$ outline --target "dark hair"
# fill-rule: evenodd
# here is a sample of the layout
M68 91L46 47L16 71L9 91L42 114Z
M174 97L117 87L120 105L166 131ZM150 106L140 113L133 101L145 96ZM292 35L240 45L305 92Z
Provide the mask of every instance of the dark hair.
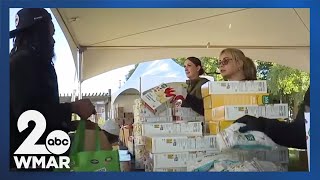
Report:
M203 75L205 72L202 66L200 59L195 57L188 57L187 60L191 61L194 65L199 66L200 66L199 75Z
M36 51L36 53L45 59L47 59L51 61L54 56L54 44L51 42L54 41L49 29L51 21L42 21L38 23L31 26L31 27L24 30L18 33L17 34L14 40L13 47L10 53L10 55L11 55L17 51L23 49L31 49Z

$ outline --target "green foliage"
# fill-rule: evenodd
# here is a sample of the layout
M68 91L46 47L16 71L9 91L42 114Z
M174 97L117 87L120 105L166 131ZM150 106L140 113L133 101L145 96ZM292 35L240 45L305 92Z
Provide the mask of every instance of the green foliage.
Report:
M299 70L277 64L275 63L258 60L256 60L255 63L257 67L257 75L258 79L263 80L267 80L269 94L270 92L271 103L278 103L281 99L283 103L288 103L292 111L294 106L295 106L302 102L305 93L309 86L310 81L310 77L309 73L303 72ZM213 76L216 81L220 81L223 80L222 76L216 73L218 69L218 58L214 57L200 57L203 67L208 76ZM178 58L173 60L184 68L184 63L187 58ZM134 69L130 70L126 77L128 80L138 65L137 63Z
M267 76L268 81L268 88L271 94L276 95L284 96L288 96L292 97L289 99L295 99L300 102L302 101L305 93L309 86L310 81L310 77L308 73L299 70L284 66L276 64L274 65L273 65L269 72Z
M137 68L139 64L135 64L135 67L129 71L127 75L126 76L126 80L128 80L134 72L136 68Z
M260 61L261 60L256 60L257 72L257 78L260 80L267 80L267 77L270 71L270 70L274 64L275 63L270 62Z

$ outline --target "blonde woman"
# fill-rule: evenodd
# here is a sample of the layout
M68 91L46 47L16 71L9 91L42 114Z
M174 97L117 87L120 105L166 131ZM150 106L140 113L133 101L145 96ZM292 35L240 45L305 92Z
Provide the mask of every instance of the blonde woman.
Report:
M242 51L238 49L232 48L228 48L221 51L218 64L219 64L219 69L221 74L224 79L225 80L232 81L253 80L257 80L256 76L257 72L256 67L254 63L250 58L246 57Z

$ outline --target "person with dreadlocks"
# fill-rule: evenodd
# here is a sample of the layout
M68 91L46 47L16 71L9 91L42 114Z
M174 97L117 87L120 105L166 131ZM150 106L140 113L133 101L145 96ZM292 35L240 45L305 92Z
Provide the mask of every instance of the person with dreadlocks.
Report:
M17 29L10 31L10 38L14 38L14 44L10 54L10 166L12 170L16 168L13 157L14 153L35 127L34 123L29 125L24 131L20 132L17 127L17 122L20 115L27 110L37 110L46 118L46 129L37 143L45 144L47 135L54 130L60 130L67 132L75 130L76 126L71 120L72 113L75 113L85 120L95 113L95 108L89 99L84 99L69 103L59 103L59 97L58 86L56 73L53 62L55 41L53 37L55 30L51 16L45 9L39 8L24 8L17 12L15 20ZM87 121L87 128L94 127L94 123Z

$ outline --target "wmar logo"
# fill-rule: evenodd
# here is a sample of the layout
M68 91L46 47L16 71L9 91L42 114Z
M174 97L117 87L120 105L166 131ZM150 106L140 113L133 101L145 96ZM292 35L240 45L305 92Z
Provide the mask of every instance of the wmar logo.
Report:
M20 115L17 124L18 131L21 132L27 128L30 121L35 121L35 127L33 130L15 152L14 155L24 155L22 156L14 156L14 160L17 168L20 169L23 167L27 169L30 168L36 168L40 167L44 169L55 168L69 168L70 159L66 156L59 156L59 158L55 158L55 156L42 156L38 157L32 155L46 155L51 154L60 155L66 152L69 148L71 143L68 134L63 131L59 130L52 131L46 138L46 144L35 144L45 131L46 127L46 120L44 116L40 112L33 110L29 110Z

